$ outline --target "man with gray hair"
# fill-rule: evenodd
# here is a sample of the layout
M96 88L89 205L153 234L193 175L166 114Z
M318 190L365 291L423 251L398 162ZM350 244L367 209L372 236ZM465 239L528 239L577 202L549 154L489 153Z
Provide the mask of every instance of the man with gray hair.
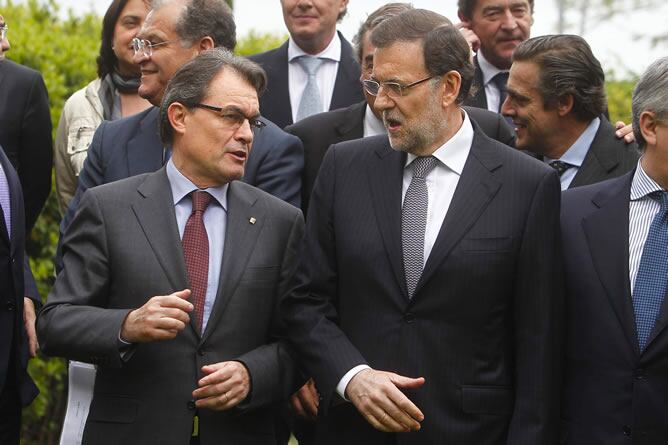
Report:
M219 48L205 52L184 66L169 83L160 110L160 130L163 142L173 147L172 156L163 169L87 190L63 243L64 266L38 319L38 333L44 353L97 364L97 376L90 410L83 435L83 444L153 443L158 444L275 444L273 406L294 391L295 368L283 345L276 340L281 323L277 312L280 296L286 291L297 260L297 253L303 231L303 219L299 209L241 181L254 138L265 126L259 119L258 97L267 79L259 66Z
M159 106L167 83L180 67L204 50L219 46L233 51L236 43L234 18L231 11L224 0L155 0L143 26L134 42L135 61L141 68L141 83L138 94L151 102L155 106L137 115L111 122L103 122L95 133L79 178L77 191L61 224L61 239L73 217L83 193L89 188L138 174L155 171L165 164L171 153L171 148L161 142L158 133ZM255 138L253 154L248 160L243 180L295 205L300 206L301 190L301 175L303 164L303 148L299 139L284 132L268 120L260 118L267 128Z
M668 436L668 320L668 160L668 58L662 58L651 64L637 84L632 98L633 130L643 155L634 170L618 178L566 191L563 196L561 221L567 292L565 375L562 415L563 422L562 443L580 445L663 444Z
M616 137L614 128L603 115L606 108L605 77L600 64L583 38L573 35L547 35L526 40L515 49L507 90L507 98L502 106L502 113L512 119L517 135L517 148L533 153L559 173L562 191L569 188L590 184L623 175L637 164L638 155L636 143L628 144Z

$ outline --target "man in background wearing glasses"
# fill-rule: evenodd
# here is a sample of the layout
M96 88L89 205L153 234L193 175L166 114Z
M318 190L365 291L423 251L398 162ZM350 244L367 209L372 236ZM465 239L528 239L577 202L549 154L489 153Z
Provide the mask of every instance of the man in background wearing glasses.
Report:
M186 65L170 81L160 111L160 131L163 142L174 150L166 166L158 171L87 190L63 243L64 265L39 319L38 330L44 353L98 364L94 394L83 437L83 444L155 443L164 444L275 444L273 404L286 399L294 389L295 366L277 339L279 298L285 292L295 268L304 225L300 210L240 180L256 133L260 129L258 96L266 85L266 76L258 65L221 49L207 50Z
M171 147L163 145L158 135L158 123L159 107L167 84L178 69L202 51L215 47L222 47L232 51L236 44L235 25L232 13L224 0L159 0L154 2L142 28L133 44L135 51L135 62L141 66L141 83L138 94L156 106L134 116L116 121L102 123L96 132L88 152L88 156L79 177L78 189L61 224L61 238L73 217L83 193L89 188L138 174L155 171L165 164L171 153ZM303 148L299 139L284 132L267 120L260 118L267 128L255 138L253 154L248 161L243 180L264 190L296 206L300 206L301 190L301 175L303 164Z
M290 339L308 375L313 376L321 398L316 433L318 444L362 443L372 445L434 443L490 445L511 444L547 444L554 440L557 409L560 327L559 312L562 298L558 235L560 189L556 173L547 166L484 135L462 108L474 75L465 38L446 18L430 11L413 9L387 19L372 30L371 43L376 47L371 78L365 81L365 89L376 96L374 106L380 113L388 134L335 144L326 154L311 196L304 248L296 285L282 304Z

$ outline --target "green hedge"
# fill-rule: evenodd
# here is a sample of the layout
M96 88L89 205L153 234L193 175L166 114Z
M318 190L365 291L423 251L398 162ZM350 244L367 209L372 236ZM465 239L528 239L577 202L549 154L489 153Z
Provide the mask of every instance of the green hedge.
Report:
M11 28L9 36L12 46L8 58L39 70L43 75L50 95L51 115L55 131L64 102L72 93L81 88L96 76L95 59L98 53L101 18L89 13L80 17L60 18L58 5L54 0L42 1L30 0L26 3L16 4L9 0L0 0L0 10ZM23 440L24 444L56 444L58 440L66 398L65 362L61 359L48 359L41 356L31 361L30 372L40 388L41 394L24 413ZM45 299L53 282L53 259L58 236L58 225L60 218L54 193L50 198L30 238L28 247L32 268L37 280L42 295ZM612 119L629 122L630 110L630 93L634 83L632 80L608 82L609 111ZM287 36L252 32L238 42L237 53L247 55L278 46Z

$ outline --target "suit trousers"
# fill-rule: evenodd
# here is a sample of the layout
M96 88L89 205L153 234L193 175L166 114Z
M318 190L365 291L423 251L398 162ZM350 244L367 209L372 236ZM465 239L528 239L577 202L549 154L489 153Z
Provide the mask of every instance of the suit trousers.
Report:
M18 392L15 372L16 366L14 357L16 353L13 346L10 352L10 359L8 365L7 379L4 383L2 392L0 395L0 444L5 445L18 445L20 441L21 409L21 405Z

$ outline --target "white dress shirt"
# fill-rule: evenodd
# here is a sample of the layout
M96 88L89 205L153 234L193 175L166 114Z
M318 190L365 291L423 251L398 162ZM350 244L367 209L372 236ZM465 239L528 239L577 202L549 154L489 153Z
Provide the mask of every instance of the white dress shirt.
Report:
M470 151L474 135L473 127L467 114L462 109L464 120L462 125L455 135L433 153L434 157L439 161L434 168L426 175L425 180L428 190L428 201L427 224L425 233L424 262L426 264L448 210ZM370 367L366 364L355 366L340 379L336 389L338 394L346 400L345 391L350 380L359 372ZM402 204L413 174L413 169L408 167L417 156L408 153L403 175L402 196Z
M336 31L334 37L326 49L320 53L314 55L305 53L294 41L291 37L289 38L288 49L288 67L289 91L293 122L296 122L296 118L302 95L308 81L308 76L295 59L301 56L311 56L323 59L323 63L319 68L317 72L316 77L321 94L321 102L324 108L323 112L329 110L336 80L341 53L341 39Z
M500 103L500 92L496 85L492 80L498 73L504 72L508 72L508 70L501 70L487 61L481 51L478 51L477 58L482 74L483 83L487 101L487 109L496 113L499 111Z
M364 122L363 137L368 137L377 135L386 134L387 132L382 120L378 119L370 107L367 102L364 118Z

